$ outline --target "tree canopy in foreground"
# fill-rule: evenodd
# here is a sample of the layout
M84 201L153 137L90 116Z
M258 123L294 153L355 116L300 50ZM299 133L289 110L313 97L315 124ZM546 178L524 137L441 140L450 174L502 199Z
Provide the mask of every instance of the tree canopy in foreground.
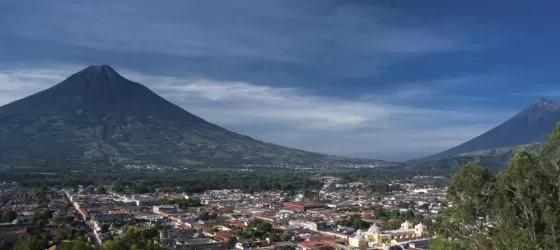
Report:
M437 237L431 245L431 249L560 249L560 122L549 138L548 145L538 152L519 151L511 161L507 169L503 172L494 174L476 164L466 165L453 177L448 185L448 196L450 207L445 209L444 214L437 220L435 229Z

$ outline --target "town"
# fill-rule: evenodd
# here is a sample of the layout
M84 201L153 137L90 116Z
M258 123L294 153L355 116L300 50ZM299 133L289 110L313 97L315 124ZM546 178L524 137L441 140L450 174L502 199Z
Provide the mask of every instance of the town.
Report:
M163 249L211 249L215 250L236 249L300 249L304 250L319 249L427 249L433 235L431 230L437 216L447 204L445 189L395 180L385 183L341 182L341 178L327 175L312 176L323 184L321 189L298 192L287 192L283 190L246 192L237 189L209 190L199 193L166 192L162 190L140 194L123 190L116 190L111 186L41 187L22 187L17 183L3 183L0 187L3 202L0 230L0 249L9 248L31 238L42 241L47 249L65 243L106 246L128 238L134 238L146 247L157 246Z

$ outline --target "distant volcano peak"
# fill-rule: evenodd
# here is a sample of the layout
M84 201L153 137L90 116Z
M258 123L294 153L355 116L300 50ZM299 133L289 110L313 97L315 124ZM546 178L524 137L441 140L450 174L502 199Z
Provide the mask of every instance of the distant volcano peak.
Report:
M556 128L556 124L560 121L560 102L556 102L545 98L541 98L511 118L481 135L448 150L424 159L441 159L459 154L482 150L510 147L546 141L550 133Z
M556 112L560 110L560 102L555 102L555 101L544 98L541 98L537 100L534 105L529 108L529 110L539 110L543 111Z
M556 102L555 101L547 99L543 97L539 99L535 102L538 104L544 105L548 104L552 104Z

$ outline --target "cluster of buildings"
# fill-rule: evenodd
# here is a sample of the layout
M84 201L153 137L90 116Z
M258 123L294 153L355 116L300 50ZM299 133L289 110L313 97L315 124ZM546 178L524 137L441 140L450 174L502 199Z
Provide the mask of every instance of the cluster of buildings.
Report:
M87 192L92 188L70 188L63 190L51 189L41 207L54 212L45 227L56 229L61 222L60 217L82 222L82 227L74 228L88 235L92 244L100 244L116 236L123 235L129 226L141 230L157 230L158 236L155 241L172 249L201 249L222 250L235 248L240 250L289 248L306 250L317 249L387 249L392 246L400 246L404 249L426 249L429 239L430 226L424 222L432 221L445 205L445 189L418 187L414 184L394 182L390 185L400 185L400 189L384 195L372 195L368 190L368 183L342 183L338 177L321 176L317 178L325 183L325 188L311 192L314 196L300 194L293 196L280 191L269 191L245 193L239 190L209 190L203 193L195 194L156 192L148 194L135 194L110 192L106 194L92 194ZM29 218L42 209L33 203L34 195L25 202L15 197L6 203L1 211L15 210L18 215L14 221L0 225L0 240L15 241L23 235L29 234L32 226ZM392 213L421 215L422 220L398 221L376 217L375 212L380 209ZM358 218L368 224L369 228L345 226L339 222L349 218ZM253 225L255 221L269 224L265 233L259 234ZM399 228L394 227L395 223L401 223ZM6 188L15 188L9 184Z
M388 167L396 165L395 163L380 162L362 163L358 162L354 163L348 162L335 162L337 163L331 162L333 163L321 163L300 165L298 164L280 163L258 164L244 164L243 167L248 169L255 168L278 168L291 169L302 170L325 169L331 169L352 168L356 169L361 168L371 168Z
M4 204L10 201L19 188L19 183L15 182L7 183L9 182L1 182L0 185L0 200L1 204Z
M1 222L0 223L0 245L6 245L14 244L23 237L31 235L37 231L37 226L42 226L41 230L45 231L48 234L55 235L59 220L76 216L69 209L68 203L65 198L64 193L60 191L36 188L22 188L16 183L5 183L0 185L0 192L3 198L0 213ZM47 218L41 218L41 214L53 214ZM34 221L34 217L44 219L41 223L37 223L38 219Z

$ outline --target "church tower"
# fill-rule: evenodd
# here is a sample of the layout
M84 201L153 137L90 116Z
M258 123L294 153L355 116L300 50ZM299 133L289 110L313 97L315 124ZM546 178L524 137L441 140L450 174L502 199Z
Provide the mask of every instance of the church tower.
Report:
M421 223L420 223L415 226L415 233L417 237L422 236L426 233L427 229L426 226Z

